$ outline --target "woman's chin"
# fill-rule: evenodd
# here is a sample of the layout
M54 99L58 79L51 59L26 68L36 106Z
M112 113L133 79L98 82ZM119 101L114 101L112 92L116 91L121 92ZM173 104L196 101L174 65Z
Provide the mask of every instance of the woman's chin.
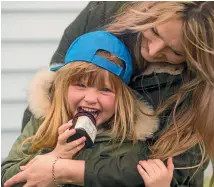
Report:
M156 60L149 58L151 57L145 56L143 56L144 60L150 63L157 63L157 61L154 61Z
M144 59L148 62L153 63L155 62L155 60L151 58L145 48L141 50L141 54Z

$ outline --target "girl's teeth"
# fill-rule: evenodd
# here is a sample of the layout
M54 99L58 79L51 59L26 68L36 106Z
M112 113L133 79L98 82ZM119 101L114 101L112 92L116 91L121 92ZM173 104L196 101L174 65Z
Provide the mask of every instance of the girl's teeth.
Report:
M96 110L91 109L87 108L83 108L82 106L82 110L89 112L96 118L98 115L98 111Z
M84 110L88 112L96 112L96 110L85 108L81 108Z

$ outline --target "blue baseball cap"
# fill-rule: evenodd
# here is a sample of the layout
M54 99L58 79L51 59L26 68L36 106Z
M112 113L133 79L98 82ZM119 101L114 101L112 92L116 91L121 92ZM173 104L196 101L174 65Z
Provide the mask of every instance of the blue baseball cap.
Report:
M66 54L64 63L50 68L51 71L55 71L59 69L69 63L71 63L75 61L84 61L95 64L96 65L104 69L105 69L121 78L124 82L128 84L130 80L132 73L132 59L129 51L123 42L118 39L117 37L110 33L105 31L94 31L96 32L91 32L83 35L77 38L70 46ZM124 68L116 64L101 56L95 54L99 50L104 50L116 56L121 60L124 62Z

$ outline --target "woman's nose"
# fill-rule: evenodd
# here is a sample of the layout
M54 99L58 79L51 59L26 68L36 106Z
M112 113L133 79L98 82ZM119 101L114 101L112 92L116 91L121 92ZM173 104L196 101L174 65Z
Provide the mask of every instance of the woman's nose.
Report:
M90 104L92 104L97 103L98 99L98 94L96 90L92 89L88 89L85 94L84 101Z
M149 55L152 57L157 57L161 56L161 51L165 48L165 44L164 41L160 40L157 40L150 42L149 47Z

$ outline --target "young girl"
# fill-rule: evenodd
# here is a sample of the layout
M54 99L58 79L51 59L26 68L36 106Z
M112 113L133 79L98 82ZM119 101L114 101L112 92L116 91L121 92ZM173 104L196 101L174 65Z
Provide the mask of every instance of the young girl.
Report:
M29 107L34 115L22 134L14 145L8 157L4 162L2 169L2 177L4 182L14 175L20 167L23 171L18 174L31 173L27 168L39 157L31 158L39 154L50 152L46 155L52 156L52 163L48 166L53 179L51 185L59 185L59 181L56 180L55 172L62 159L69 159L84 160L102 157L112 157L123 154L127 152L140 152L143 148L143 144L137 142L144 140L152 135L158 129L158 120L154 115L151 107L147 104L136 100L134 92L127 85L130 80L132 72L132 61L128 50L122 42L113 35L104 31L99 31L86 34L76 39L71 45L67 52L64 64L54 66L50 69L57 72L44 71L37 74L33 82L29 92ZM80 110L91 113L96 118L96 125L98 132L95 142L92 148L84 148L86 138L82 137L67 144L67 139L77 132L72 127L72 119ZM150 160L159 165L142 165L145 171L138 167L147 187L154 187L158 185L169 186L172 179L173 169L172 159L169 159L167 168L161 160ZM148 180L148 176L152 175L151 170L158 174ZM22 144L22 151L30 156L25 156L18 150ZM11 187L10 180L3 185ZM21 166L27 164L25 163L32 159L26 166ZM72 184L72 181L67 182Z

